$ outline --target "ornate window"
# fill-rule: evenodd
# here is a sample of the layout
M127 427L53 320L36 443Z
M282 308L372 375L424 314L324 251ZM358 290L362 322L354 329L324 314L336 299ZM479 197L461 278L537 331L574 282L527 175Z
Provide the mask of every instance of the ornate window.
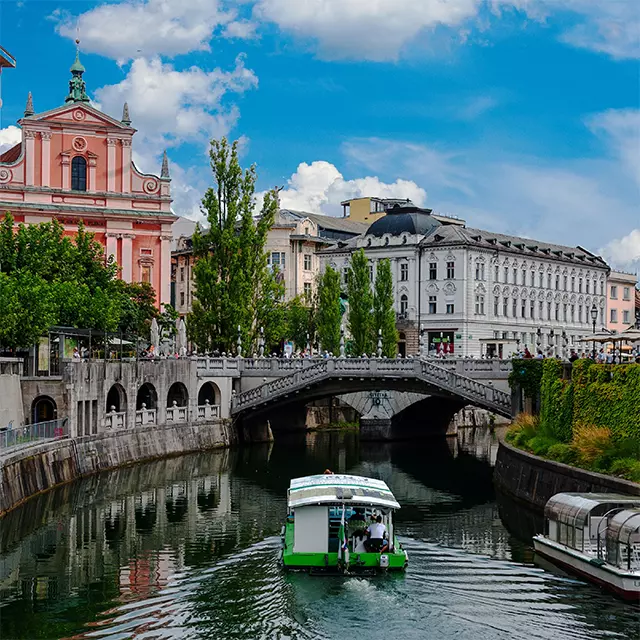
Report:
M86 159L81 156L77 156L72 159L71 166L71 189L75 191L87 191L87 166Z
M429 279L432 280L436 280L437 278L437 263L432 261L429 265Z
M400 313L404 316L406 316L408 309L408 299L407 295L403 294L400 299Z
M484 295L478 294L475 298L475 315L484 315L485 313L484 304L485 306L485 299Z
M436 314L437 312L437 300L436 296L429 296L429 301L428 310L429 314ZM401 304L402 306L402 301Z
M455 277L455 263L451 261L447 262L446 266L447 272L446 270L447 276L446 274L447 279L454 279Z
M400 280L403 281L408 281L408 263L404 262L403 261L400 265Z
M452 303L447 303L446 306L446 314L454 314L454 304Z

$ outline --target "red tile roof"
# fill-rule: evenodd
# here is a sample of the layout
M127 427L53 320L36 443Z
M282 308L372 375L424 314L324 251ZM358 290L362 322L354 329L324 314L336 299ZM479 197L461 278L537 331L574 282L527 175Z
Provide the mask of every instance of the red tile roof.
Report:
M15 161L19 158L21 151L21 143L19 143L3 153L0 157L0 163L10 163Z

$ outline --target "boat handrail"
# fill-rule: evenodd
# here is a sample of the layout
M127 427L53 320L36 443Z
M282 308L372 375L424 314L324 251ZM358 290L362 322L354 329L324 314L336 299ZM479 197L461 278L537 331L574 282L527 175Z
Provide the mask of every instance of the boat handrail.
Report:
M601 541L602 523L605 523L605 528L609 527L608 526L610 516L614 515L620 511L624 510L624 507L614 507L608 511L602 516L597 528L597 556L599 559L603 559L603 553Z

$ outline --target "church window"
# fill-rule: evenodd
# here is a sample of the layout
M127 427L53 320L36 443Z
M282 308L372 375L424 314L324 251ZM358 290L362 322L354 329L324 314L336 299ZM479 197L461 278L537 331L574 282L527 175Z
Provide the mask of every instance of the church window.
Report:
M73 158L71 165L71 189L75 191L86 191L87 189L86 179L87 171L85 157L77 156Z

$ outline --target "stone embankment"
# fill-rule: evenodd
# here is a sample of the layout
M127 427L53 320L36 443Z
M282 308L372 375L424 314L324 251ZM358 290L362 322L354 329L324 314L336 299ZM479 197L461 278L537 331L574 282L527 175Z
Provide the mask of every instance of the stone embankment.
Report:
M598 492L627 494L640 496L640 484L601 474L588 471L542 458L515 448L504 442L500 442L494 473L494 481L499 489L517 499L525 502L538 509L543 509L548 499L556 493L565 492Z
M85 476L147 460L157 459L192 452L229 447L238 442L230 420L219 420L213 423L169 425L118 431L97 435L49 441L11 449L0 456L0 517L34 495Z

